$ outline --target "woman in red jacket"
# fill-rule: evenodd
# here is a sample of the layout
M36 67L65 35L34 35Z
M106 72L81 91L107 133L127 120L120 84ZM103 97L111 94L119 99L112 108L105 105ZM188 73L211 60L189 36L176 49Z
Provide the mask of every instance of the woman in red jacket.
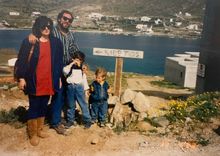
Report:
M28 120L27 124L28 128L28 132L30 139L31 145L35 146L39 144L39 138L45 138L49 136L42 131L44 123L45 115L47 110L47 106L50 96L60 89L61 85L61 81L60 80L62 72L62 67L63 49L62 44L60 40L56 38L51 36L51 32L53 27L53 23L51 19L45 16L41 16L36 19L32 29L33 34L38 37L39 41L33 45L29 43L28 39L24 39L18 54L18 59L16 63L17 67L16 75L18 80L18 85L20 89L25 91L26 94L28 94L29 101Z

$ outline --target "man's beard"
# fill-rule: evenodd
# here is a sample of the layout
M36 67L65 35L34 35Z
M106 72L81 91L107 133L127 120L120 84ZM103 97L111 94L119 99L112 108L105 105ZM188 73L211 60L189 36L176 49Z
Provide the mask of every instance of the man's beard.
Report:
M59 22L59 26L62 31L67 32L68 32L68 30L70 26L66 27L65 27L60 23Z

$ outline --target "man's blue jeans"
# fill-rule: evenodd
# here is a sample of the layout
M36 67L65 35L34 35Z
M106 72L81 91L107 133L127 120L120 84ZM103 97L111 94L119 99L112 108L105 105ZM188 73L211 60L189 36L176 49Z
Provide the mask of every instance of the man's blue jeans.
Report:
M79 84L70 84L68 85L67 86L67 121L69 122L73 122L75 121L75 117L76 101L77 101L82 111L83 120L84 124L89 123L91 123L91 117L89 113L88 105L85 99L85 94L83 85Z
M51 120L50 123L52 127L55 127L59 125L61 121L61 113L64 102L64 88L62 87L59 91L55 93L56 94L52 96L51 104L51 108L50 112L51 116Z
M91 106L91 112L92 120L95 121L98 119L99 122L101 123L105 123L106 119L107 112L108 108L108 104L107 101L101 101L103 102L92 103Z

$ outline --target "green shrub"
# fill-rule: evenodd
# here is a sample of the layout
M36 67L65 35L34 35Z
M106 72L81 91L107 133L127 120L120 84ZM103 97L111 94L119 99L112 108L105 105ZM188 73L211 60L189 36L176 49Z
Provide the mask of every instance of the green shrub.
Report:
M13 125L18 128L24 126L24 124L26 121L26 109L23 107L19 106L19 107L15 109L16 108L11 108L8 112L5 110L1 110L0 113L0 123L6 123L12 125Z
M189 97L188 99L184 101L182 100L171 100L168 104L170 108L169 109L167 114L165 115L169 121L173 122L180 121L186 121L184 120L188 117L194 120L197 120L203 122L207 122L211 119L210 118L218 116L220 113L220 109L218 100L220 99L220 93L218 92L211 92L209 93L205 93Z
M160 80L158 81L153 81L149 82L153 85L156 85L160 87L169 88L178 89L182 89L185 87L182 87L174 83L164 80Z

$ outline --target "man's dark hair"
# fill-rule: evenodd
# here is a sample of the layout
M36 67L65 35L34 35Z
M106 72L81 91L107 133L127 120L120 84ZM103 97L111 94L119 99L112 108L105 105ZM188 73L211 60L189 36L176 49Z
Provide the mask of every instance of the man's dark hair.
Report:
M45 29L45 27L46 27L52 31L53 27L53 21L49 18L45 16L38 16L40 17L36 18L32 28L32 31L33 35L34 35L38 38L40 38L42 35L41 31ZM51 33L50 34L51 36Z
M59 22L59 21L63 16L64 13L71 15L72 20L73 19L73 15L70 11L66 10L63 10L58 14L57 19L58 24Z

